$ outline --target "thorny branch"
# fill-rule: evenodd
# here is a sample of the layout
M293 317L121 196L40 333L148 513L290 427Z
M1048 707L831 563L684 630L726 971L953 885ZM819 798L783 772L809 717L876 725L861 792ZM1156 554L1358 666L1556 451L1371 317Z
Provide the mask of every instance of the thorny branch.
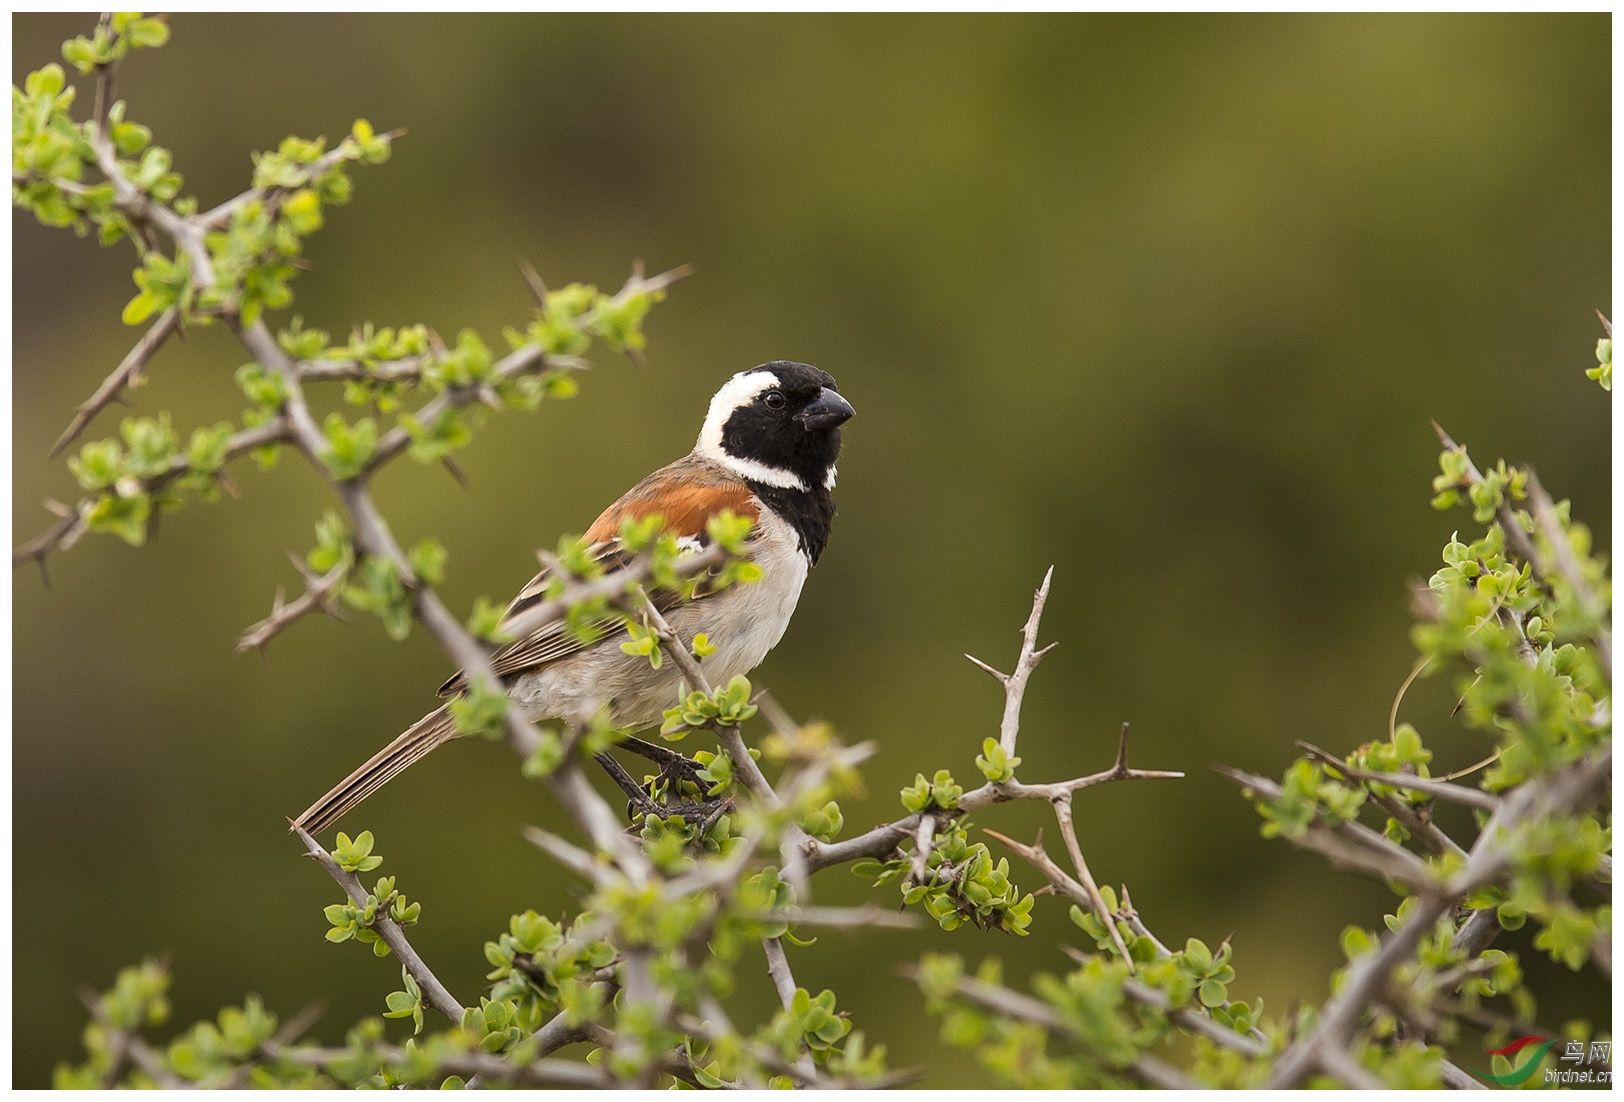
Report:
M1430 849L1439 854L1449 853L1464 858L1465 850L1430 820L1430 801L1424 806L1418 807L1390 793L1379 792L1366 783L1365 790L1370 799L1385 811L1407 831L1418 838ZM1341 758L1303 740L1295 740L1295 745L1317 760L1351 780L1371 781L1371 775L1347 766ZM1402 783L1400 787L1410 788L1409 783ZM1402 773L1389 776L1404 777ZM1477 791L1462 788L1462 791Z
M53 458L75 440L94 417L109 404L121 399L124 390L136 384L151 358L168 338L180 330L179 311L173 306L164 311L95 392L78 407L70 423L47 454Z
M965 656L1000 682L1005 690L1005 705L1000 725L999 741L1006 754L1013 755L1019 731L1021 708L1027 683L1038 664L1058 644L1054 643L1040 649L1036 644L1042 614L1048 595L1054 569L1050 566L1034 598L1030 614L1022 632L1022 645L1015 668L1010 674L1003 674L985 663L968 655Z
M954 990L960 996L998 1013L1039 1025L1049 1032L1076 1037L1076 1029L1045 1002L1001 986L962 976L955 979ZM1136 1056L1132 1064L1125 1069L1147 1086L1163 1089L1201 1089L1202 1085L1186 1076L1176 1068L1154 1057L1141 1053ZM898 970L905 977L918 982L922 973L918 966L906 965Z
M1550 551L1550 557L1543 561L1534 559L1535 566L1548 578L1558 577L1570 587L1578 601L1583 614L1596 622L1592 635L1603 670L1611 674L1611 637L1605 619L1605 602L1599 599L1580 567L1571 542L1564 532L1551 499L1532 470L1528 477L1528 492L1534 520Z
M1351 780L1403 788L1422 793L1430 797L1492 812L1499 806L1500 798L1491 793L1433 778L1424 778L1413 774L1377 772L1362 770L1347 764L1342 758L1302 740L1296 740L1295 745Z
M67 550L87 531L86 517L96 502L94 498L84 498L77 506L54 509L63 518L39 536L16 549L13 554L13 567L30 560L42 561L49 552L59 547ZM236 432L228 440L224 453L227 461L264 446L289 439L289 427L283 418L275 417L262 424ZM112 487L112 491L126 497L154 493L194 470L185 455L177 455L162 472L140 479L131 479L129 485ZM223 478L223 468L212 477Z
M1337 867L1399 882L1418 892L1432 891L1436 885L1436 879L1422 860L1370 828L1352 820L1332 824L1317 819L1304 833L1291 839L1296 845L1322 854ZM1255 795L1271 800L1279 800L1283 790L1272 780L1219 764L1213 770L1238 784L1249 798Z
M401 926L380 910L374 922L373 929L396 955L418 983L428 1002L455 1024L461 1023L465 1008L450 993L411 946ZM304 831L294 828L309 853L340 885L357 906L364 905L369 894L355 875L341 868L329 852Z
M1337 1076L1340 1060L1365 1009L1377 998L1393 969L1413 954L1424 935L1468 893L1503 878L1513 860L1509 843L1517 828L1581 806L1589 806L1611 778L1612 751L1610 743L1570 766L1526 783L1506 796L1477 839L1466 866L1445 882L1417 889L1418 906L1372 952L1352 962L1340 987L1323 1008L1313 1030L1292 1043L1275 1062L1267 1087L1290 1088L1299 1085L1316 1067Z
M1114 931L1118 921L1126 922L1136 935L1150 938L1159 958L1170 956L1171 952L1144 925L1128 900L1126 886L1122 891L1123 900L1115 913L1106 907L1096 888L1092 890L1072 877L1047 854L1039 840L1031 845L1020 843L998 832L987 830L988 834L1023 858L1044 874L1056 891L1081 907L1092 910L1109 930ZM1188 1028L1211 1035L1217 1033L1252 1046L1265 1044L1265 1037L1254 1029L1249 1037L1226 1029L1194 1011L1182 1011L1183 1016L1206 1024L1197 1027L1181 1021ZM1131 997L1146 1004L1160 1007L1166 1004L1166 996L1145 984L1130 979L1126 990ZM1122 959L1132 968L1132 960L1122 945L1120 933L1116 932L1113 939L1122 953ZM1061 946L1071 956L1076 954L1067 947ZM1245 1048L1224 1040L1230 1047Z
M966 814L997 804L1022 799L1039 799L1051 803L1096 785L1130 779L1179 779L1186 775L1180 771L1144 770L1128 767L1126 763L1126 733L1124 729L1117 760L1109 770L1066 781L1032 784L1017 781L989 782L961 796L954 811ZM810 838L804 845L809 872L866 857L883 858L891 854L903 842L915 835L923 813L915 813L895 821L878 826L861 835L836 842L823 842ZM938 815L943 813L934 809L930 814Z
M337 602L338 594L346 575L346 566L341 564L320 575L309 569L298 555L289 554L294 566L305 579L306 591L290 603L285 603L280 588L276 594L270 615L252 625L244 631L236 646L237 654L252 649L263 649L271 639L308 613L319 611L335 616L340 616Z
M1071 802L1076 792L1108 781L1134 778L1180 778L1182 772L1137 770L1127 767L1128 724L1123 725L1114 766L1103 773L1052 784L1027 785L1014 779L993 781L959 798L957 811L966 813L994 803L1018 799L1043 799L1051 805L1079 878L1080 902L1101 916L1124 961L1132 968L1132 959L1089 870L1072 822ZM804 846L810 871L862 857L883 857L893 852L911 831L915 838L913 879L925 880L925 866L937 828L938 811L932 810L877 828L857 838L832 844L808 839ZM1030 674L1055 644L1040 648L1036 644L1054 570L1051 566L1035 594L1032 609L1022 631L1022 645L1014 671L1007 675L973 656L965 656L1000 682L1006 694L1000 726L999 742L1005 754L1014 757L1019 731L1021 710ZM995 837L1010 843L1003 836L989 831Z
M442 413L478 400L495 400L495 394L488 386L450 387L416 410L411 416L421 424L433 424ZM635 295L659 293L692 273L692 268L686 265L646 278L638 265L612 301L616 306ZM500 360L493 373L498 380L511 378L550 366L546 353L538 345L528 344ZM370 474L409 446L412 439L404 427L396 426L380 438L365 473ZM589 325L595 314L594 310L583 316L580 324Z

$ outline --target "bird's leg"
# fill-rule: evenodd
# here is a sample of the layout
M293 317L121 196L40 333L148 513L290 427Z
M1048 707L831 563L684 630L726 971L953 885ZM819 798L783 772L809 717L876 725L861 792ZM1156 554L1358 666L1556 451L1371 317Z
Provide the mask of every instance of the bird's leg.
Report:
M642 786L638 784L619 762L606 751L599 751L594 757L628 798L627 814L629 819L651 815L664 819L674 815L679 816L690 825L699 828L699 837L703 837L711 828L719 817L733 806L733 799L727 796L690 801L663 803L657 800ZM685 761L680 755L671 755Z
M631 776L607 751L598 751L593 756L628 798L628 818L635 812L644 815L653 814L663 818L666 811L663 805L654 800Z
M732 809L734 805L731 796L712 801L714 807L709 813L699 831L699 836L702 840L723 813Z
M628 735L617 744L623 748L661 767L663 772L670 773L674 771L681 774L684 779L696 784L700 784L698 776L701 766L696 762L686 756L662 746Z

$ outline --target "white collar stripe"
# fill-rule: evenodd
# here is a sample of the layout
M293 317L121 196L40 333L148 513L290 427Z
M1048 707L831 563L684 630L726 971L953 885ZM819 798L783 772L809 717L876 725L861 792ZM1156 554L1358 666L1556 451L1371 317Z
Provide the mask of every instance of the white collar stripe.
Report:
M738 458L724 453L707 456L744 479L783 489L806 491L808 487L804 480L793 472L752 460Z

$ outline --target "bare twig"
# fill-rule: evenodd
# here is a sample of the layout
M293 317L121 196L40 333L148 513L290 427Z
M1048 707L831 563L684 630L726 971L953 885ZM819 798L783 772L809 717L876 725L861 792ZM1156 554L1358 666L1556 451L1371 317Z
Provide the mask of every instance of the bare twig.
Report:
M1145 923L1133 905L1126 883L1119 885L1119 906L1116 917L1127 923L1136 936L1147 938L1154 946L1159 957L1171 956L1171 951L1154 933Z
M1464 1070L1445 1059L1442 1063L1442 1083L1447 1089L1458 1090L1485 1090L1489 1089L1486 1085L1480 1082Z
M1319 1050L1318 1055L1320 1069L1349 1087L1360 1090L1385 1090L1387 1084L1357 1061L1348 1050L1340 1046L1328 1045Z
M791 970L780 938L763 938L762 943L766 958L768 970L784 1010L792 1010L794 999L798 986ZM810 1080L817 1078L816 1064L804 1041L800 1045L802 1051L794 1063L799 1074Z
M765 938L762 943L766 955L768 971L783 1007L788 1010L792 1004L797 985L788 963L780 938Z
M1108 931L1122 959L1130 971L1135 971L1135 964L1083 856L1072 817L1071 798L1069 794L1064 798L1051 801L1061 834L1078 876L1078 880L1088 896L1092 908ZM1122 749L1119 753L1119 764L1125 753L1126 728L1125 727Z
M78 407L68 426L49 451L49 456L54 457L75 440L100 410L120 397L125 389L136 382L148 362L166 340L179 329L179 314L177 308L171 307L164 311L126 355L117 368L105 378L95 392Z
M1045 655L1058 644L1053 644L1039 649L1036 645L1043 609L1046 603L1053 572L1051 565L1035 595L1029 617L1022 630L1022 644L1015 668L1010 674L1004 674L988 664L970 655L965 657L998 680L1005 690L1005 705L1000 725L999 741L1006 754L1014 755L1019 730L1020 712L1027 684L1033 671Z
M542 279L533 266L528 261L520 260L517 266L533 298L538 309L545 309L548 291Z
M930 879L928 864L933 849L937 820L933 813L925 813L920 816L914 835L914 848L911 858L911 868L910 879L917 884L924 884Z
M1465 951L1470 955L1475 956L1490 946L1498 936L1501 930L1496 908L1491 907L1474 911L1455 933L1452 944L1455 949Z
M139 1036L121 1033L120 1037L131 1061L159 1087L166 1090L177 1090L195 1088L196 1084L191 1083L171 1071L163 1054L154 1049Z
M68 511L53 525L34 539L13 550L13 568L27 561L36 561L47 581L45 559L49 552L59 547L67 550L86 529L78 512Z
M570 870L595 884L604 882L610 874L609 869L595 861L592 855L548 831L532 826L523 830L525 838Z
M336 603L339 589L347 574L347 564L340 563L324 574L317 574L309 568L299 556L290 554L290 558L306 582L306 591L290 603L284 603L282 592L278 589L270 615L245 629L236 646L237 653L265 647L271 639L308 613L319 611L336 616L340 615Z
M868 906L854 908L805 906L779 912L771 912L766 921L785 921L793 925L841 929L860 928L917 929L922 925L916 914Z
M427 353L369 364L349 359L325 359L301 361L297 367L301 381L308 382L373 380L384 382L414 382L420 378L431 358Z

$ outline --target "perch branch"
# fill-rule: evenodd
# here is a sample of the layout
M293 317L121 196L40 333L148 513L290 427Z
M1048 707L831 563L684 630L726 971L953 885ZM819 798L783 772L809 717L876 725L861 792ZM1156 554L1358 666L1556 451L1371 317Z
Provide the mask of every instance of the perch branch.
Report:
M713 689L690 648L690 642L680 639L647 595L638 591L640 612L648 618L651 630L655 632L663 648L676 662L685 679L693 690L710 694ZM737 727L718 725L715 730L718 738L733 760L735 770L747 791L766 808L779 808L783 803L749 752ZM789 829L797 830L792 824Z

